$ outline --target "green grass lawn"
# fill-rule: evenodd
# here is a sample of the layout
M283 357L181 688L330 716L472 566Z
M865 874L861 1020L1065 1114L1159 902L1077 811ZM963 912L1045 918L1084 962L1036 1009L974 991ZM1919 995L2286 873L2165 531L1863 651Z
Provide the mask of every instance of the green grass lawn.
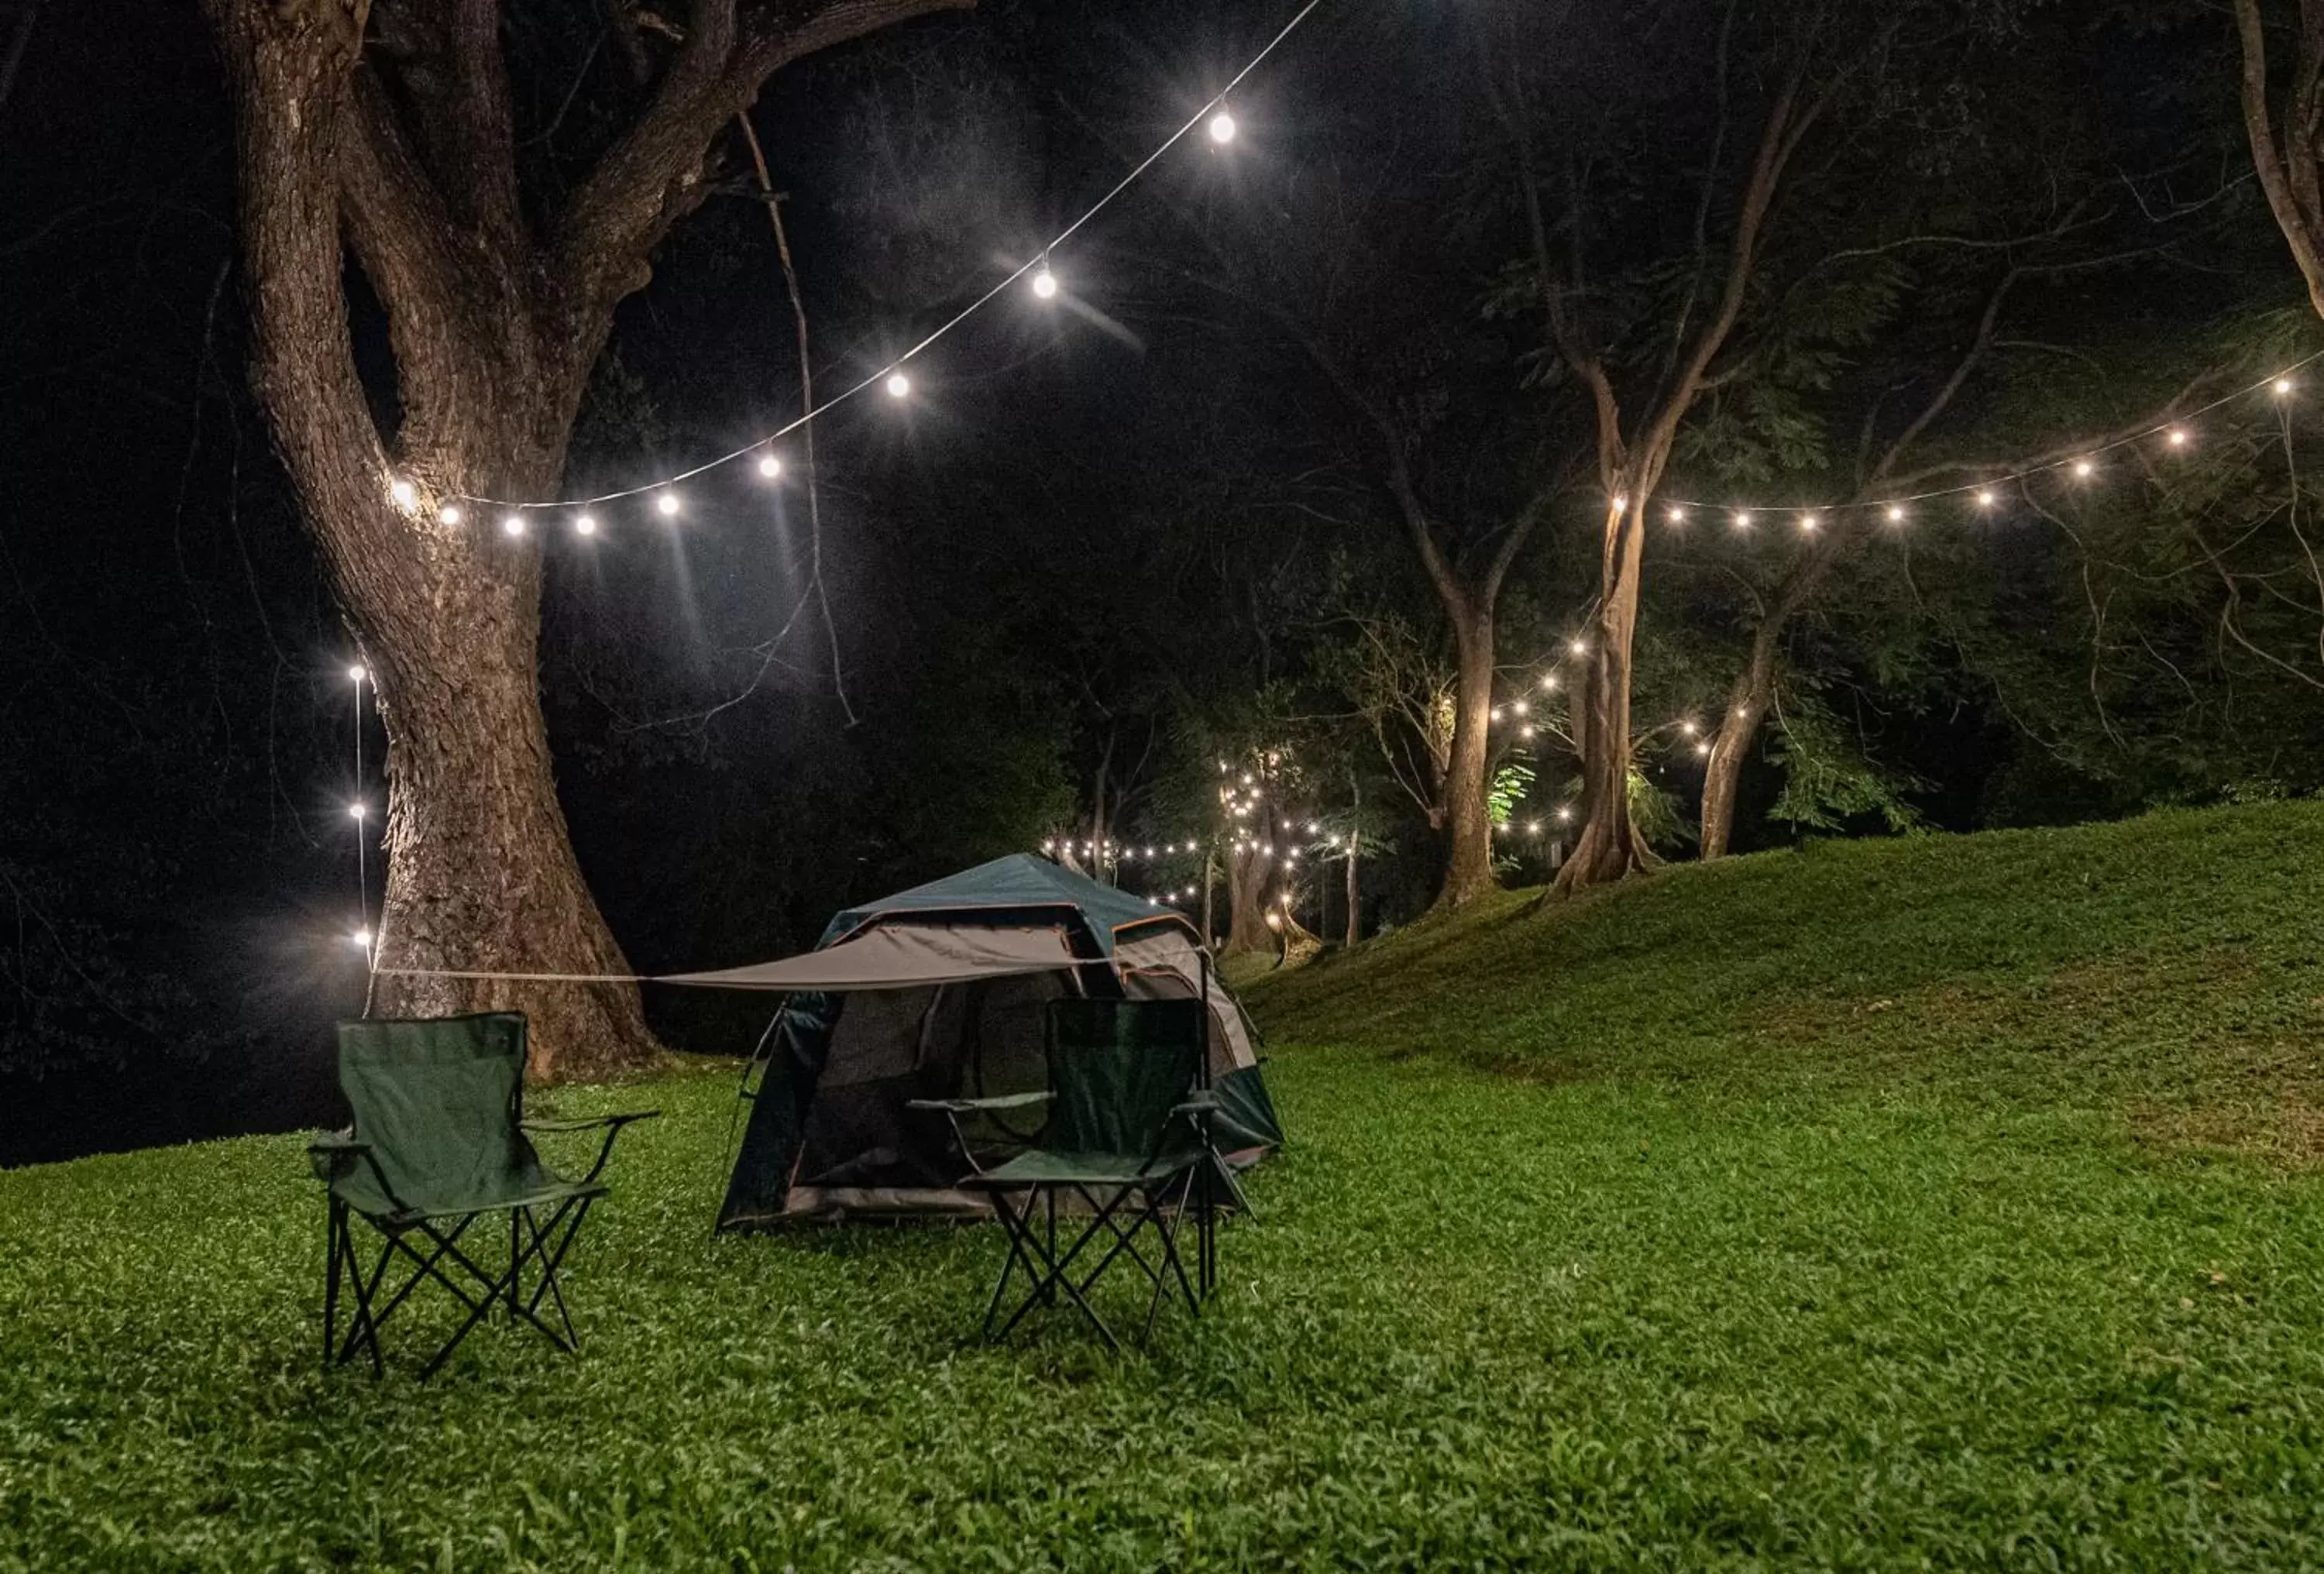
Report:
M2324 807L2290 805L2061 833L1843 846L1688 870L1548 914L1516 899L1255 988L1292 1147L1252 1177L1260 1220L1230 1227L1222 1295L1199 1326L1167 1319L1148 1353L1109 1358L1068 1321L999 1350L969 1342L1001 1241L985 1228L710 1239L732 1082L712 1075L563 1095L568 1111L659 1102L669 1116L633 1131L569 1276L587 1349L576 1362L502 1324L483 1330L433 1385L317 1370L322 1210L294 1138L244 1140L0 1174L0 1568L926 1569L2318 1566L2324 1556L2324 1180L2310 1166L2324 1036Z

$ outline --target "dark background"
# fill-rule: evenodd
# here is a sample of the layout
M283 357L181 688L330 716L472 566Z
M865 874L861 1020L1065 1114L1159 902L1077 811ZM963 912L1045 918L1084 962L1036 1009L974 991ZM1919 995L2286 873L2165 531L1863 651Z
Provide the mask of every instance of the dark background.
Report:
M696 484L677 530L617 507L598 540L552 553L543 691L579 857L638 969L728 966L806 945L841 904L1015 850L1070 822L1104 746L1154 761L1136 835L1191 834L1165 785L1242 695L1314 679L1304 640L1347 584L1425 622L1430 605L1344 423L1298 356L1198 281L1189 234L1289 252L1318 169L1352 170L1431 216L1490 154L1452 108L1458 71L1425 8L1326 8L1235 100L1245 135L1229 156L1190 141L1056 259L1068 299L1052 310L1006 299L920 361L908 409L872 396L819 425L825 574L838 653L807 594L804 494L724 474ZM189 5L45 5L0 128L0 1164L328 1118L327 1024L363 1005L349 795L377 788L383 738L366 724L358 781L348 645L247 391L224 84ZM876 370L1088 205L1281 25L1277 6L990 0L974 14L908 28L787 72L754 113L787 204L826 393ZM2071 609L2055 549L1993 543L1912 584L1923 612L1896 646L1835 623L1818 657L1836 709L1934 829L2074 818L2230 794L2247 778L2313 787L2317 742L2286 708L2277 770L2144 753L2107 768L2030 736L2011 685L2071 704L2072 649L2021 671L1981 653L2043 645ZM2128 166L2174 143L2225 195L2153 264L2052 287L2031 310L2080 348L2079 378L2043 387L2034 408L2067 428L2107 413L2091 390L2157 384L2216 348L2218 323L2297 301L2264 211L2235 189L2236 132L2218 21L2196 13L2149 26L2091 7L2054 14L2030 45L2119 124L2085 127ZM793 326L762 209L740 179L681 228L622 319L574 445L568 491L626 484L750 441L798 409ZM536 16L523 25L536 158L580 160L617 112L586 25ZM1642 708L1715 694L1695 644L1730 617L1714 564L1649 607ZM1593 572L1586 505L1527 556L1504 634L1513 660L1554 648ZM1429 309L1476 322L1507 215L1396 242ZM1434 890L1434 838L1405 814L1366 874L1376 922L1408 922ZM677 1048L738 1054L756 1036L761 1005L649 992L656 1024ZM1766 818L1784 773L1755 764L1738 835L1747 851L1804 833ZM2026 446L2024 400L1996 402L1971 439ZM357 283L359 348L376 370L384 336ZM1497 340L1477 351L1490 386L1514 385ZM1880 831L1871 813L1826 829Z

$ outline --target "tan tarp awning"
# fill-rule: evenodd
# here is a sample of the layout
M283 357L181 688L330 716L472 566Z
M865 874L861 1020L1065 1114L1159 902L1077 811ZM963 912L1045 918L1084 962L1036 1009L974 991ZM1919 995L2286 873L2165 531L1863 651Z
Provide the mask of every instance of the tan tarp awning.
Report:
M782 991L830 991L869 990L948 983L1004 975L1045 972L1087 963L1071 953L1063 928L1010 928L882 924L840 943L795 957L719 971L659 976L655 981L675 985Z

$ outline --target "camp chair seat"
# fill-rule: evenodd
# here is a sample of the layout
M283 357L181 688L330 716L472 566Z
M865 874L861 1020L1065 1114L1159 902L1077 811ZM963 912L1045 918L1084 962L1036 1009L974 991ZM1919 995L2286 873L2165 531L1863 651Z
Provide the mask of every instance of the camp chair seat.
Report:
M342 1135L311 1143L309 1150L318 1174L333 1197L383 1229L401 1229L425 1220L511 1209L539 1208L584 1198L594 1200L608 1194L609 1189L604 1183L567 1181L542 1170L533 1177L508 1177L508 1183L437 1201L425 1207L404 1204L387 1192L374 1171L361 1163L347 1163L369 1153L368 1146Z
M310 1143L309 1165L326 1189L328 1214L324 1355L327 1365L367 1350L375 1374L383 1371L379 1330L423 1284L434 1284L459 1302L468 1314L421 1371L432 1376L474 1328L498 1307L572 1354L579 1348L557 1274L592 1205L609 1192L599 1179L622 1128L656 1111L530 1122L521 1117L527 1021L518 1013L488 1013L433 1020L346 1022L339 1026L339 1081L356 1118L351 1129ZM595 1162L578 1177L561 1175L542 1163L531 1142L532 1133L603 1131ZM506 1263L488 1265L469 1231L480 1218L507 1214ZM355 1224L360 1219L383 1242L371 1264L363 1261ZM342 1284L355 1303L345 1341L337 1333ZM398 1285L386 1288L389 1268L399 1262L410 1270Z
M1031 1186L1129 1185L1176 1178L1199 1158L1199 1152L1154 1164L1137 1155L1056 1152L1035 1149L964 1179L962 1184L972 1189L1021 1188Z

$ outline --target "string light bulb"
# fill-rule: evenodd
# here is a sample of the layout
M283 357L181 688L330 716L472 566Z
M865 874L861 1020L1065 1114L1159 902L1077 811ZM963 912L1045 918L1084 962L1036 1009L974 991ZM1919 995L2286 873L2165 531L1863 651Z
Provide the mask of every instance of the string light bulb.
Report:
M347 812L350 817L359 823L366 818L367 809L365 805L359 801L349 805Z
M1052 270L1048 257L1045 252L1039 267L1031 282L1031 290L1036 297L1044 300L1052 299L1058 294L1058 282Z
M892 398L899 400L908 397L912 391L912 384L908 376L900 370L894 370L888 375L884 385L886 392Z
M2172 447L2184 447L2191 441L2191 436L2188 429L2182 426L2173 426L2166 432L2166 440Z
M764 455L757 463L757 471L761 477L770 480L778 479L783 471L780 459L773 454Z
M1540 681L1540 687L1546 692L1554 692L1559 687L1559 680L1555 673L1544 674Z
M665 518L672 518L679 513L681 506L680 500L674 492L663 491L657 496L655 507L658 512Z
M1557 809L1555 817L1561 824L1570 823L1572 817L1572 809L1569 806L1562 806Z
M1748 530L1752 526L1753 520L1750 512L1746 510L1736 510L1732 515L1731 523L1736 530Z
M592 514L583 513L576 516L573 521L573 529L577 535L584 537L593 536L596 529L596 523Z
M1886 511L1886 518L1891 525L1900 525L1905 521L1906 511L1901 503L1890 504Z
M527 528L526 521L521 513L512 512L503 516L501 523L503 533L512 538L523 536Z
M350 682L360 685L366 681L369 676L367 668L364 665L359 663L348 667L347 677Z
M464 510L456 503L448 502L439 507L438 515L439 521L448 527L456 527L461 524L465 517Z
M1799 528L1803 532L1812 534L1818 530L1821 523L1820 516L1812 511L1802 516L1799 521Z
M1995 506L1997 500L1995 492L1990 488L1981 488L1975 493L1975 501L1978 508L1988 510Z
M1683 525L1687 518L1687 511L1683 506L1675 504L1671 506L1667 511L1667 520L1670 524L1675 526Z
M407 479L399 477L392 481L389 489L391 499L399 509L409 511L415 507L418 501L418 492L414 484Z
M2094 474L2096 466L2093 461L2086 457L2075 461L2072 466L2072 474L2078 479L2087 480Z
M2272 391L2279 398L2288 396L2293 390L2294 384L2289 376L2278 376L2272 384Z
M1568 649L1571 655L1579 658L1588 655L1589 646L1585 640L1577 638L1570 641Z
M1222 102L1208 122L1208 134L1213 143L1223 146L1234 141L1240 128L1235 118Z
M348 936L350 943L357 948L368 951L372 942L372 934L368 928L358 928Z

